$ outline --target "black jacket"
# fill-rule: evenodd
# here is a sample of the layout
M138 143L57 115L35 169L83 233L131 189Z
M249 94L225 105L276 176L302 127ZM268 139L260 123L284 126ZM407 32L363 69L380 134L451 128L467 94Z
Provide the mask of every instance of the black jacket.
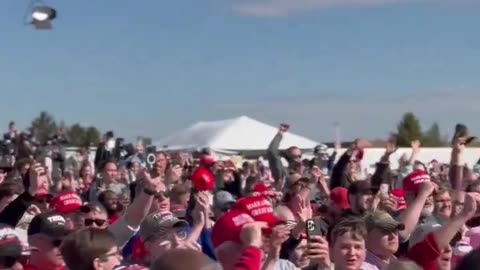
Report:
M101 168L104 164L106 162L112 158L113 157L112 152L107 150L105 147L105 143L100 143L96 151L94 162L95 168L97 169Z
M330 181L330 190L331 190L337 187L341 187L348 188L353 180L347 175L346 168L347 166L350 161L352 153L351 151L346 151L340 158L337 163L333 166L332 173Z
M34 199L34 197L30 195L28 191L25 191L16 198L16 199L6 206L4 210L0 214L0 223L8 225L14 228L18 224L28 208L30 207Z

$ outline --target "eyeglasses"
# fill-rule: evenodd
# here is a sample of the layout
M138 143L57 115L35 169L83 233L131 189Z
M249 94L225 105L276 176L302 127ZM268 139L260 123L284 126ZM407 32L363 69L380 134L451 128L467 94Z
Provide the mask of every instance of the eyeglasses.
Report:
M84 220L84 225L88 227L93 225L94 222L98 228L99 227L103 226L106 221L107 220L101 219L92 219L88 218Z
M99 259L104 260L102 261L108 260L109 257L120 257L122 256L119 250L118 249L114 251L106 254L99 257Z

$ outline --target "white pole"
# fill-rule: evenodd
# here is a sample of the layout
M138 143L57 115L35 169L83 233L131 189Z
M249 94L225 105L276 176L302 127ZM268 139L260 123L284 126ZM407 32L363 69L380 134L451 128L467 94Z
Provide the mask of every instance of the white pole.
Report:
M336 122L334 122L335 135L335 142L337 143L341 143L340 132L340 123Z

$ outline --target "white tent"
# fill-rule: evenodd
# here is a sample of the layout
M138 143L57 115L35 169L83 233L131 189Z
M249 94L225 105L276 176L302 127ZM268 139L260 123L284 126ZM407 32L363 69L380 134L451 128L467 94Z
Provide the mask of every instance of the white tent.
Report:
M265 150L279 129L253 119L246 116L242 116L237 118L217 121L205 122L199 122L186 129L177 132L170 136L155 142L157 149L165 148L174 150L187 149L194 149L209 148L217 152L229 153L228 152L244 151ZM280 148L285 149L291 146L296 146L302 149L313 149L318 143L304 137L290 133L286 133L281 143Z

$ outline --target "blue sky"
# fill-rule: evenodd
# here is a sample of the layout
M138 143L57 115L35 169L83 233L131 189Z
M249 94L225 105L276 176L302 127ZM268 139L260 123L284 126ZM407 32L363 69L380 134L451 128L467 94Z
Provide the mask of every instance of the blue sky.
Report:
M149 134L154 138L160 138L199 120L216 120L245 115L273 124L289 121L293 131L317 140L333 140L332 122L341 123L342 138L349 139L356 137L385 138L405 111L417 112L425 127L437 120L445 133L449 133L457 121L464 122L480 135L480 103L480 37L478 33L480 2L472 0L266 0L84 1L46 0L60 12L52 31L35 31L21 23L28 1L20 0L1 0L0 9L5 13L0 18L0 90L5 100L0 108L0 125L5 126L13 118L20 127L26 127L39 110L46 110L65 122L99 126L103 130L112 129L126 138Z

